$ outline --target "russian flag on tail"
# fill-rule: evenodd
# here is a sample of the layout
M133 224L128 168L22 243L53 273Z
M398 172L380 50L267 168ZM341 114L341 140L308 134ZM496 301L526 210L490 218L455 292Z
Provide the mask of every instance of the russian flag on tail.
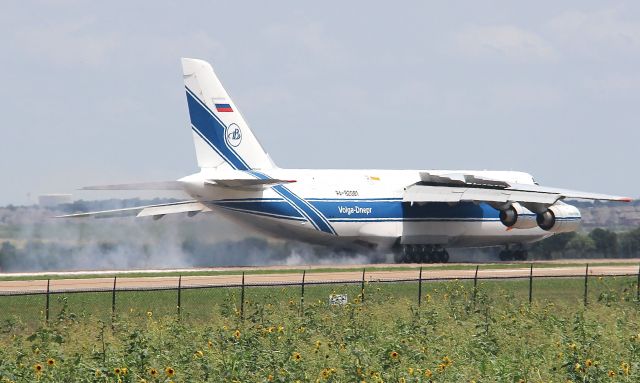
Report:
M218 104L216 103L215 105L217 112L233 112L233 110L230 104Z

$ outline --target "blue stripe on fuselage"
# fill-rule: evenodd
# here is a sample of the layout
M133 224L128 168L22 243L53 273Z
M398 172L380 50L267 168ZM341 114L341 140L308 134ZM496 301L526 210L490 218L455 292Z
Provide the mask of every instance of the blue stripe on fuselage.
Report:
M399 199L325 199L311 198L307 200L312 206L330 222L356 222L379 221L462 221L466 222L495 221L499 220L499 211L484 203L460 203L454 206L444 203L431 203L422 205L406 203ZM214 203L218 203L244 210L289 216L293 218L301 218L299 211L293 209L283 200L266 199L257 203L255 199L247 201L237 200L226 200L222 202L211 201ZM305 210L305 217L313 211Z
M273 185L272 189L290 203L318 230L331 234L338 235L329 222L318 209L304 199L292 192L286 187L282 185ZM255 171L250 171L250 173L259 179L270 179L271 177L261 172Z

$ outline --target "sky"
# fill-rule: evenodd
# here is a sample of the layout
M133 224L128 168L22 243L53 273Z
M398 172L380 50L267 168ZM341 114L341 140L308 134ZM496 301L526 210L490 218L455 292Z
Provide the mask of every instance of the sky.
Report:
M76 191L81 186L108 183L172 180L197 171L182 81L180 56L209 60L261 143L280 167L311 168L469 169L518 170L529 172L543 185L640 197L640 179L637 175L640 116L640 3L636 1L437 2L409 1L391 6L387 1L317 2L283 1L228 2L206 1L91 2L68 0L2 2L0 13L0 168L2 179L1 204L30 204L42 193L73 193L77 199L115 196Z

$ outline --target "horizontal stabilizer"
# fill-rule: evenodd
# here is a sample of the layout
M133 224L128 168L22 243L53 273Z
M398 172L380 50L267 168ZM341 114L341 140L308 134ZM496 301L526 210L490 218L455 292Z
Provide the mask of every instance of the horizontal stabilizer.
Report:
M77 213L58 216L53 218L82 218L86 217L103 218L122 217L131 216L144 217L149 216L160 217L167 214L182 213L197 213L203 211L211 211L208 207L198 201L192 200L163 204L151 205L128 208L101 211Z
M141 183L119 184L105 185L89 186L81 188L80 190L183 190L183 183L179 181L162 181L160 182L147 182Z
M204 182L209 185L220 186L229 188L244 189L259 189L276 185L297 182L294 180L268 179L242 178L235 179L209 179Z

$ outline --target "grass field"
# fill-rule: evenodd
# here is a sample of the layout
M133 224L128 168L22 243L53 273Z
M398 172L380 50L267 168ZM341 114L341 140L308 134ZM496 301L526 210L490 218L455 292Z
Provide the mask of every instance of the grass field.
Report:
M270 382L382 382L562 382L640 382L640 306L636 300L636 278L619 277L589 279L588 304L583 306L584 279L535 279L532 305L528 304L529 280L481 281L475 294L472 281L424 282L418 306L418 283L366 283L363 297L360 284L307 285L302 303L300 286L246 288L241 306L241 288L215 288L182 290L180 296L181 309L178 317L177 291L129 291L116 293L115 317L111 317L112 297L110 292L50 295L50 324L44 325L45 296L0 296L0 381L121 382ZM327 304L330 294L347 294L348 304L334 306Z

